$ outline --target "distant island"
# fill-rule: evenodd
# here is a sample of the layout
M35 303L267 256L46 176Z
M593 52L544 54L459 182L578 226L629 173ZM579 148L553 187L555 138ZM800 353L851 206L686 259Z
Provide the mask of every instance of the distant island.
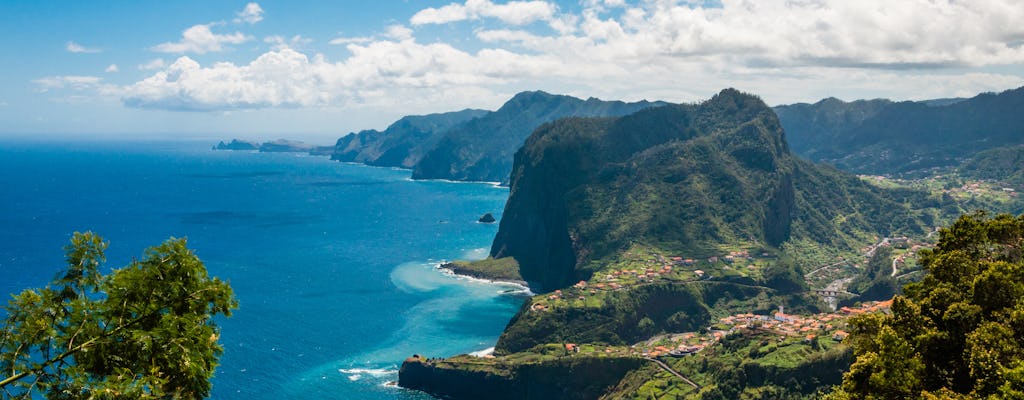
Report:
M261 143L237 139L233 139L228 143L221 141L212 149L217 150L255 151L264 152L282 152L305 153L312 155L325 156L331 155L334 150L334 146L318 146L298 141L283 139L274 140Z

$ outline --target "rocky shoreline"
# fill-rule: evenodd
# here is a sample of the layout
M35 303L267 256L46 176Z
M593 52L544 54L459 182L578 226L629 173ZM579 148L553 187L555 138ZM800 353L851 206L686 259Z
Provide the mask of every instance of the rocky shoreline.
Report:
M489 274L481 270L468 267L466 263L460 262L442 262L435 267L444 273L479 281L496 284L501 284L518 286L525 290L529 290L529 284L524 280Z

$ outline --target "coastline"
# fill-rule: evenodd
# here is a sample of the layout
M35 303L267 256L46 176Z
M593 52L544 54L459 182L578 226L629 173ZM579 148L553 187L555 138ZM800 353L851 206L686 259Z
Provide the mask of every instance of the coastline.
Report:
M522 293L529 296L534 295L527 282L523 280L503 279L491 277L471 271L459 269L457 265L451 262L443 261L436 264L434 268L444 274L452 276L460 279L464 279L481 283L503 286L512 286L519 290L515 290L506 293Z

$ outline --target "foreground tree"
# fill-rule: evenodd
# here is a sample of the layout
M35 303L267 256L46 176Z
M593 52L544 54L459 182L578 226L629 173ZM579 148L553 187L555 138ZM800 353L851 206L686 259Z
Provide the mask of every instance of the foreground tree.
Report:
M920 254L926 274L922 281L907 285L902 296L895 296L890 315L866 315L851 319L851 342L855 355L855 361L839 389L828 397L832 399L960 398L1024 398L1024 256L1024 215L1017 218L1003 214L990 219L984 212L962 217L951 226L940 231L940 238L935 248Z
M94 233L75 233L66 249L67 269L45 288L26 290L14 296L6 308L6 323L0 335L0 391L1 397L68 399L88 398L109 399L168 398L194 399L208 396L211 388L210 379L223 349L218 342L219 331L212 319L217 314L229 315L238 304L229 285L208 275L204 265L186 246L186 240L172 238L160 245L147 249L143 258L103 276L100 271L108 243Z

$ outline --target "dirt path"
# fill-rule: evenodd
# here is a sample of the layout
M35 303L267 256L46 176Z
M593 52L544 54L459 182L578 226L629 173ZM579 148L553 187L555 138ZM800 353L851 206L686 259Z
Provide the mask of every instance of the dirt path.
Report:
M688 384L699 390L701 386L692 381L685 377L681 374L673 369L662 361L652 358L644 358L655 363L661 368L666 371L674 375L682 380Z

